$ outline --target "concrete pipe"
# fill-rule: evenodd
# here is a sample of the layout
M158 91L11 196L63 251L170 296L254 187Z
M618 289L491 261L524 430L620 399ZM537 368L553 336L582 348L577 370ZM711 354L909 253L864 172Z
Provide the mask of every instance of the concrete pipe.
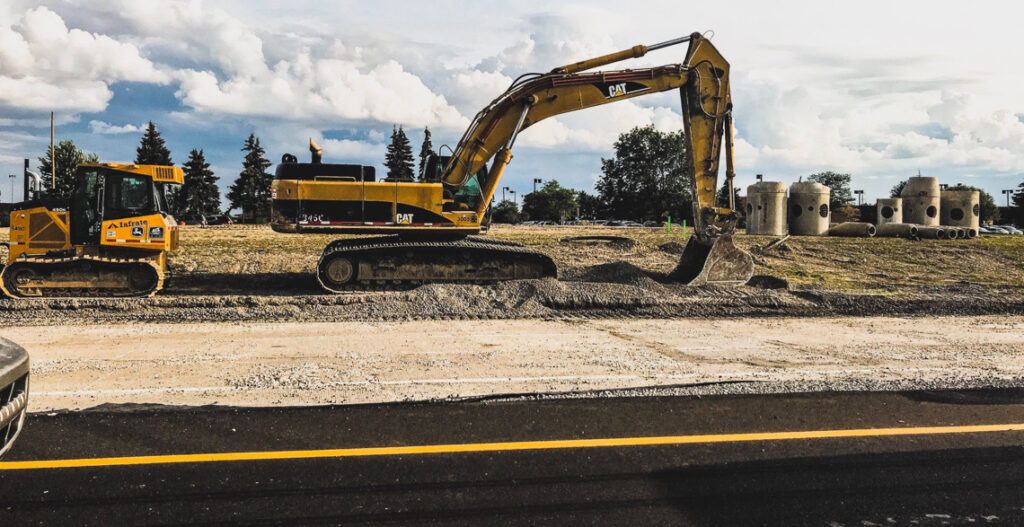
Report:
M945 190L941 193L941 212L940 217L941 225L952 226L962 228L972 228L977 230L980 224L980 192L973 190Z
M918 226L918 234L920 238L935 239L951 239L951 233L953 237L956 236L946 228L929 226Z
M901 194L903 202L903 222L936 227L940 225L940 192L937 178L931 177L910 177L907 182Z
M879 226L886 224L903 224L903 200L900 198L888 198L886 199L878 199L876 203L876 215L877 219L876 224Z
M896 237L913 239L918 237L918 228L915 224L897 223L883 223L876 226L876 236L881 237Z
M824 235L829 231L830 217L829 203L830 199L830 188L817 182L798 182L791 184L789 192L787 221L789 226L789 234L799 236L819 236Z
M832 224L828 232L830 236L855 237L874 237L876 233L876 227L870 223L858 222L843 222L845 223Z
M788 233L785 219L787 202L785 185L780 182L761 182L747 187L746 234L780 236Z
M970 229L966 229L967 233L967 237L968 239L972 239L977 237L979 232L978 230L973 228L968 228Z

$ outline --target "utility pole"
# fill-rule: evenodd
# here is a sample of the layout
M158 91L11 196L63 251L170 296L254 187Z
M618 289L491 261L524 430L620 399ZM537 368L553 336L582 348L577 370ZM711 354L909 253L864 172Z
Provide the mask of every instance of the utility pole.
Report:
M542 182L542 180L538 178L534 178L533 181L533 192L536 192L536 185Z
M55 161L54 130L54 112L51 112L50 133L51 166L51 192L55 192L56 186L55 182L57 167Z
M1014 189L1006 189L1002 190L1002 192L1006 197L1007 207L1010 207L1010 200L1011 196L1014 192Z

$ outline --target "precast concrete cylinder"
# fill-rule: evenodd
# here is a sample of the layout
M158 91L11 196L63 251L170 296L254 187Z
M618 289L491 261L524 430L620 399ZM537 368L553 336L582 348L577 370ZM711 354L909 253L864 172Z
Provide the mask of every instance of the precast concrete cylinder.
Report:
M900 198L887 198L885 199L878 199L876 203L877 220L876 223L879 226L886 224L903 224L903 200Z
M926 226L940 226L940 192L937 178L931 177L910 177L907 182L901 194L903 205L903 221Z
M855 237L874 237L876 233L876 229L874 225L864 222L843 222L845 223L832 224L828 232L830 236Z
M817 182L797 182L790 185L788 201L788 213L787 217L790 235L805 236L818 236L825 235L829 229L830 212L829 208L830 196L830 188Z
M897 223L882 223L876 226L876 237L899 237L913 239L918 237L918 228L915 224Z
M980 192L973 190L943 190L940 194L941 209L940 214L941 225L953 226L968 229L973 229L977 232L980 222Z
M929 226L918 226L918 234L920 238L939 239L949 239L957 237L955 233L946 228Z
M761 182L748 186L747 191L747 207L746 230L747 234L764 235L786 235L786 223L785 218L787 201L786 196L786 186L780 182Z

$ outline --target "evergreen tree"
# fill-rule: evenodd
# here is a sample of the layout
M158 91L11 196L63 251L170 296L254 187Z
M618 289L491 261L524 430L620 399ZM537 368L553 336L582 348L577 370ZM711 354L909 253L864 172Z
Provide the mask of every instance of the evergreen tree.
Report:
M425 127L424 132L424 138L419 155L420 160L419 163L419 167L420 181L423 181L427 180L427 176L424 172L429 156L433 154L433 147L431 139L431 133L428 127Z
M900 198L903 190L907 184L907 180L902 180L892 187L890 191L890 198Z
M88 154L79 149L70 139L58 143L55 147L55 155L57 168L56 175L56 188L51 188L53 181L51 159L51 150L48 145L45 156L39 158L39 170L42 181L42 187L48 198L63 199L69 199L75 187L75 172L79 164L88 163L99 163L98 156L92 152Z
M238 208L242 210L244 217L252 219L265 218L269 217L270 188L273 176L265 171L271 166L271 162L263 157L265 153L258 139L251 133L241 150L246 153L243 163L243 168L237 179L231 186L227 196L230 202L230 208Z
M183 166L185 182L177 194L176 210L180 213L185 212L194 212L202 214L212 214L220 211L220 194L216 183L219 178L215 176L205 158L203 150L192 149L187 162Z
M1012 203L1020 210L1024 211L1024 182L1022 182L1012 196ZM1024 219L1024 217L1019 213L1018 215Z
M170 150L166 147L164 139L160 135L152 121L150 121L137 149L136 164L160 165L173 165Z
M410 143L402 127L393 128L390 145L387 146L385 165L388 169L387 175L387 179L392 180L409 181L413 180L413 174L414 160Z

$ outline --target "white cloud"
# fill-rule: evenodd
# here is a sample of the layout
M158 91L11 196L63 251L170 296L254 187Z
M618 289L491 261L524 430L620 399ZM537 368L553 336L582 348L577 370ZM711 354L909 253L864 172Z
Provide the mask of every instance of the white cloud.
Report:
M135 133L139 133L145 130L143 126L128 124L118 126L107 123L103 121L96 120L92 120L88 123L93 134L114 134Z
M68 28L61 17L45 6L27 10L20 18L11 19L7 24L0 24L0 106L22 110L103 111L112 95L108 84L119 81L134 81L156 83L165 83L169 78L148 60L142 57L134 45L120 42L108 36Z

